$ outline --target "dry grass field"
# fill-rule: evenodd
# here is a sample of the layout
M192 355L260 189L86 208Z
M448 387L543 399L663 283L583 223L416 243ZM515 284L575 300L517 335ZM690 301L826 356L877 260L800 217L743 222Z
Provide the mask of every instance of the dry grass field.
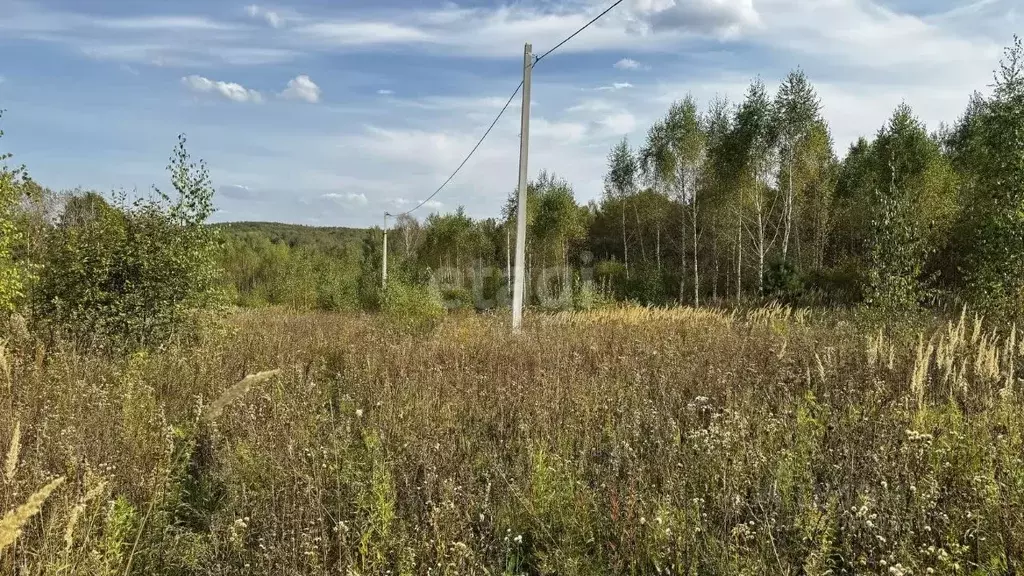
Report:
M403 326L361 315L298 315L274 311L242 313L195 345L115 361L16 338L4 344L0 364L0 575L208 574L581 575L612 574L1018 574L1024 567L1024 414L1018 364L1024 364L1024 340L1014 331L994 331L970 315L920 330L875 324L856 318L767 308L745 312L634 309L529 317L524 335L509 337L507 318L466 315L428 326Z

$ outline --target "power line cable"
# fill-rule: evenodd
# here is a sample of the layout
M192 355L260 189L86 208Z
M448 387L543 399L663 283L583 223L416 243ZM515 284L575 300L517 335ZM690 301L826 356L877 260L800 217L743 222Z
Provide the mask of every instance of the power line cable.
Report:
M515 97L523 86L523 82L521 81L494 120L470 152L462 162L443 184L429 196L412 209L396 215L387 215L396 217L410 214L422 207L431 200L447 186L468 162L490 133L511 104ZM533 65L535 65L570 41L621 4L625 0L617 0L613 4L555 46L540 56L534 59Z
M463 161L441 186L425 199L413 208L396 216L400 216L407 215L419 209L432 199L446 187L466 164L490 133L499 120L511 104L515 97L523 86L523 82L521 81L494 120L477 143Z
M554 47L535 59L534 64L538 63L550 54L556 51L590 26L606 15L623 2L625 0L618 0L586 24Z

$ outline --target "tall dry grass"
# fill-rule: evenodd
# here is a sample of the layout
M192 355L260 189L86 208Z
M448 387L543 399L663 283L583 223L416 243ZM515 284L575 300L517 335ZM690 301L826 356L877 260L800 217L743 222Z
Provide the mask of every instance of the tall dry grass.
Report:
M996 331L968 314L920 333L846 317L774 307L741 312L632 309L533 317L523 335L509 338L506 317L461 316L430 327L402 327L365 316L247 313L234 318L232 329L199 346L116 360L27 346L7 352L12 384L0 412L0 446L8 446L15 422L21 422L17 475L0 493L0 512L17 508L54 475L68 478L0 558L0 574L1005 574L1020 572L1024 556L1024 426L1018 365L1024 345L1017 331ZM244 380L246 375L272 369L280 373Z

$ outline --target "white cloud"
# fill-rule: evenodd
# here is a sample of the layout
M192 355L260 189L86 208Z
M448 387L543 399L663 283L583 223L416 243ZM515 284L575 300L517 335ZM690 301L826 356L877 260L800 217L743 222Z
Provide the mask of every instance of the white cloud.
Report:
M606 112L615 108L615 105L610 102L603 100L585 100L566 109L566 112L571 113L578 113L583 112L587 113L600 112Z
M409 128L384 128L376 126L367 126L362 134L345 136L341 145L353 149L373 158L403 165L406 171L412 170L428 178L443 180L463 160L479 139L479 127L474 124L471 129L459 130L451 128L443 129L436 125L434 131ZM486 142L474 155L474 161L499 155L494 146L488 146ZM457 119L445 116L445 121L450 122ZM463 118L461 126L467 126Z
M535 47L552 46L591 20L604 7L585 1L559 2L505 2L493 7L463 8L450 3L439 8L395 11L375 11L375 18L361 18L352 14L342 17L309 19L308 23L295 28L297 39L314 45L338 48L378 45L401 45L461 54L471 53L476 57L506 58L515 53L508 47L520 45L523 38L530 38ZM643 51L666 47L683 38L718 38L733 37L757 23L758 19L750 0L634 0L633 10L625 7L610 13L560 49L560 53L579 53L597 50L632 49Z
M711 30L716 35L723 37L734 37L747 30L758 26L761 20L759 12L755 9L753 0L635 0L633 4L635 18L651 32L666 32Z
M598 123L609 132L616 135L625 135L634 131L637 126L637 119L630 112L620 112L603 117Z
M617 91L632 88L634 87L633 84L626 82L616 82L611 85L598 87L596 90L601 91Z
M587 128L585 124L574 122L569 122L549 121L543 118L535 118L531 120L530 133L531 143L536 139L546 139L562 143L570 143L577 142L583 139L587 132Z
M260 18L266 21L272 28L280 28L283 24L283 18L276 12L268 10L256 5L250 5L246 7L247 14L252 18Z
M829 63L840 74L849 76L855 74L888 83L937 82L966 82L975 88L987 83L999 53L1001 44L967 29L958 31L919 16L895 11L877 0L832 0L828 2L798 3L793 0L762 0L764 27L750 34L750 39L756 43L786 53L796 54L802 61Z
M327 193L320 196L323 198L361 206L365 206L369 203L367 197L362 193Z
M308 75L300 75L288 81L286 89L281 94L283 98L302 100L311 103L315 103L319 102L321 94L321 90L319 86L312 81Z
M621 70L637 70L641 68L641 64L635 60L628 58L623 58L614 64L614 68Z
M228 31L234 29L232 25L215 21L206 17L184 16L136 16L134 17L121 17L105 19L96 18L90 21L93 26L106 29L139 32L166 31Z
M435 40L430 34L415 27L384 21L343 21L326 21L309 24L297 29L297 34L304 39L336 47L350 47L359 46L431 42Z
M182 128L204 143L217 182L258 183L266 214L240 213L237 217L297 220L339 213L353 226L377 221L376 207L408 209L446 179L474 145L518 81L514 64L524 37L541 53L607 6L603 0L502 0L472 8L421 4L400 11L381 6L366 10L350 4L320 5L307 16L279 9L288 31L269 30L260 19L231 25L196 17L133 19L99 22L97 17L45 11L40 4L8 0L26 8L0 17L0 36L18 41L51 42L113 62L196 66L174 76L195 72L222 78L198 66L247 65L301 58L306 70L320 77L338 53L372 54L374 59L400 58L415 65L424 54L446 79L415 98L400 85L371 71L353 70L352 106L310 107L310 117L268 118L254 126L226 114L205 125L170 126L173 119L152 118L129 98L115 104L160 126L165 133ZM717 92L739 101L750 79L761 73L773 92L782 73L802 65L818 89L840 153L859 135L872 135L903 99L934 129L939 120L955 120L973 89L984 89L1013 26L1011 12L1020 0L985 0L941 17L919 14L957 3L914 1L916 15L892 7L912 4L905 0L630 0L563 47L543 68L549 72L533 93L545 106L535 112L531 144L530 175L549 168L570 180L581 202L599 196L608 148L624 134L639 145L649 124L665 113L670 103L692 92L704 107ZM494 216L517 180L518 97L483 145L437 200L450 208L464 203L473 216ZM198 90L224 96L215 81L197 76ZM330 203L320 195L340 191L362 192L366 205L339 193ZM607 56L573 62L570 53L599 52ZM574 67L565 75L552 66L557 62ZM122 173L108 177L116 187L124 182ZM323 210L342 201L347 210ZM150 182L162 177L158 161ZM630 73L650 66L657 74ZM505 58L491 66L479 59ZM458 55L454 64L437 56ZM464 58L477 60L467 69Z
M240 84L220 81L216 81L197 75L191 75L181 78L182 83L191 90L198 93L216 93L223 97L236 102L253 102L257 103L262 101L262 95L257 91L246 88Z
M266 19L271 25L294 24L287 35L275 35L207 17L184 15L107 18L46 9L38 5L15 1L0 25L5 35L68 44L99 58L170 65L187 65L222 61L229 64L252 65L290 60L322 50L348 51L387 46L485 58L509 58L524 38L530 38L538 48L553 45L596 15L604 6L589 0L505 2L497 6L464 8L451 3L434 8L358 10L354 8L310 14L274 12L254 4L245 8L250 17ZM634 0L604 17L560 49L559 54L621 49L655 56L706 39L741 41L760 49L783 51L802 64L812 60L875 70L913 70L918 63L926 66L918 75L933 78L950 75L944 66L948 58L959 72L972 69L981 55L986 63L1014 29L1011 0L978 0L969 6L924 16L901 13L879 0ZM625 70L647 67L626 57L615 65ZM969 33L957 33L958 28L969 25ZM999 36L999 43L984 39Z
M430 200L424 203L424 207L436 210L440 209L445 205L441 202L436 200Z

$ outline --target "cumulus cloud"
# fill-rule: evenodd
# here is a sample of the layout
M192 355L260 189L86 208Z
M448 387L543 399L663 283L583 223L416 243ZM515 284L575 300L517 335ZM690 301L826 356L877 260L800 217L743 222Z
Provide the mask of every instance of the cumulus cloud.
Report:
M633 114L626 112L618 112L620 113L610 114L597 123L610 133L617 135L625 135L630 133L637 128L637 121Z
M281 94L283 98L302 100L311 103L315 103L319 102L321 94L321 90L319 86L312 81L308 75L301 75L294 78L289 81L286 88Z
M748 29L758 26L761 20L752 0L634 0L634 13L639 22L650 32L674 32L681 31L695 33L712 31L717 35L725 37L735 36Z
M536 47L548 48L591 19L605 4L598 0L500 0L474 7L423 3L401 9L341 5L305 15L279 8L289 33L283 35L268 27L259 8L251 21L216 21L216 17L132 18L46 8L42 3L14 2L14 12L0 19L0 36L51 43L119 63L189 66L174 77L193 72L220 77L198 66L248 65L301 59L308 73L329 65L338 54L354 53L409 58L415 67L422 56L444 73L464 70L467 56L482 70L473 82L442 83L420 98L393 84L400 97L390 98L381 76L360 78L365 97L345 108L306 107L322 116L305 123L252 123L242 117L183 128L200 134L219 150L217 182L259 182L262 202L244 217L255 219L343 218L351 225L365 225L375 207L403 210L417 205L418 191L442 183L476 143L519 78L487 64L486 59L516 56L509 51L528 37ZM636 145L645 129L682 96L692 92L704 106L717 92L737 103L752 77L762 73L772 93L785 70L802 65L817 86L840 154L856 135L871 135L904 99L932 127L961 113L972 88L984 89L1013 26L1017 0L975 0L968 9L933 15L956 1L911 2L888 0L630 0L566 45L553 58L569 65L570 53L596 53L599 59L584 59L572 79L554 80L535 92L545 107L534 119L530 170L551 169L571 180L581 201L601 195L606 152L625 132ZM518 98L478 152L438 198L450 207L464 204L473 216L495 216L518 176ZM149 119L143 104L127 97L115 102L125 115ZM365 208L343 193L328 201L323 192L359 191L373 199ZM199 76L190 89L225 96L216 82ZM138 138L136 123L122 121L125 142ZM92 180L121 184L121 174ZM290 75L270 86L279 94ZM296 196L314 200L309 205L294 201ZM657 69L657 78L636 70ZM458 55L450 65L441 55ZM738 40L722 44L708 38ZM240 187L225 194L246 194ZM75 173L67 179L90 180Z
M268 10L256 5L250 5L246 7L246 11L251 18L260 18L266 21L272 28L280 28L283 23L281 16L276 12Z
M350 204L361 206L365 206L369 203L367 197L362 193L327 193L322 195L322 198L328 199Z
M394 94L394 91L389 89L381 89L377 91L377 95L389 96Z
M635 87L631 83L625 82L616 82L611 85L599 87L597 90L602 91L617 91L631 88Z
M613 67L620 70L639 70L642 66L639 62L630 58L623 58L614 64Z
M247 102L262 102L262 97L258 91L246 88L241 85L236 83L212 80L202 76L196 75L191 75L182 78L182 83L191 90L198 93L214 93L233 101L242 103Z

